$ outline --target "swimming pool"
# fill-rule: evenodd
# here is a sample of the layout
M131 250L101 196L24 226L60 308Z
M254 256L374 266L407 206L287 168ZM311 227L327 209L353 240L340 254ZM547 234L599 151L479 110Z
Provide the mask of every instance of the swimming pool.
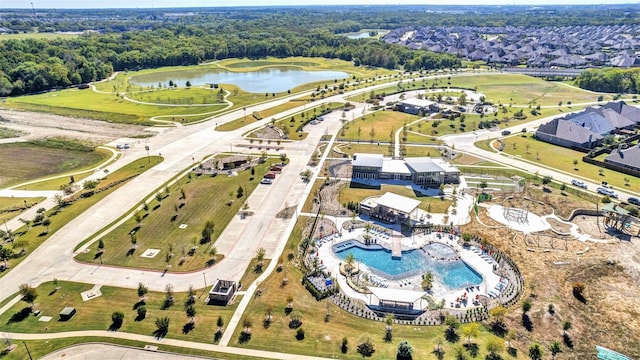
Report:
M455 251L445 244L433 244L425 246L425 250L421 249L402 251L402 259L396 259L391 256L391 251L378 245L366 246L354 240L334 245L333 250L338 257L344 260L349 253L353 254L356 260L383 276L393 279L399 279L425 273L427 271L432 271L435 277L439 279L442 284L449 288L460 288L468 286L482 284L483 277L471 268L464 262L460 260L452 260ZM439 254L448 260L443 261L426 255L426 251Z

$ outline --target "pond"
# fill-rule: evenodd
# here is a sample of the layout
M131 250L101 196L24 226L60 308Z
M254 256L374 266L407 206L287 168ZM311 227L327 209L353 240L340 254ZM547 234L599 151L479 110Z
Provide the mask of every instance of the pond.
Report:
M274 93L287 91L306 83L321 81L332 81L347 78L350 74L339 71L305 71L295 67L268 67L257 71L245 72L231 72L223 69L209 68L160 72L135 76L131 77L130 82L136 85L145 86L156 86L160 83L167 87L170 80L183 88L188 80L194 86L213 84L233 84L248 92L255 93Z

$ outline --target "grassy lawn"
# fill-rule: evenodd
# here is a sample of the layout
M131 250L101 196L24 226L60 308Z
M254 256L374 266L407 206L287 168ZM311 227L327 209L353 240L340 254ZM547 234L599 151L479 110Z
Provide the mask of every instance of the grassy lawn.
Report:
M24 254L28 255L31 251L35 249L58 230L79 215L108 195L126 183L126 180L112 187L86 198L82 198L67 206L61 209L53 209L44 213L51 221L47 232L43 225L27 228L26 226L19 229L15 232L18 235L13 244L14 253L24 250ZM149 163L144 159L139 159L112 173L107 176L106 180L101 181L99 187L118 182L136 175L140 174L161 162L163 159L157 156L152 156ZM9 261L11 266L16 265L27 257L22 256ZM0 276L4 276L11 271L0 272Z
M488 161L478 157L464 153L460 154L460 155L455 157L451 162L458 165L464 165L485 166L491 166L502 167L503 165Z
M640 181L632 176L620 173L607 169L603 169L603 176L599 175L600 167L590 164L582 162L581 159L585 154L571 149L558 146L534 139L532 137L510 136L505 139L505 144L504 153L518 157L540 165L560 170L593 180L597 182L606 181L610 184L626 191L635 192L640 192ZM630 186L625 186L624 178L630 178ZM573 160L578 160L577 170L574 169Z
M441 339L446 355L446 359L454 359L454 349L466 341L462 339L455 345L444 341L444 326L413 326L393 324L393 340L387 344L383 339L385 324L361 318L343 311L327 300L316 301L301 284L302 273L290 261L285 261L285 270L289 280L287 285L282 286L283 274L275 272L261 284L262 295L253 298L232 338L230 345L266 350L277 351L284 349L289 353L348 359L358 359L363 358L355 351L360 338L365 337L370 338L375 347L374 359L395 359L398 343L402 340L407 340L414 348L413 359L435 358L432 352L437 341ZM284 313L288 295L293 297L293 313L301 314L302 328L305 332L304 340L295 339L296 330L288 328L290 317ZM479 346L478 360L486 355L485 345L488 340L494 337L481 326L479 335L471 340ZM306 218L299 218L294 231L288 240L287 249L295 248L300 240L302 228L306 222ZM239 343L239 337L246 319L251 323L251 339L245 343ZM267 309L271 309L272 321L267 328L263 322ZM348 339L348 351L343 355L340 349L343 336ZM330 314L329 320L325 321L326 312ZM505 359L512 358L504 354Z
M419 119L419 117L414 115L393 111L379 111L363 116L359 116L362 114L354 114L360 117L353 121L346 123L340 132L338 137L340 140L361 141L370 141L377 142L381 141L388 142L395 137L395 132L405 124ZM348 119L350 114L346 114Z
M212 112L220 110L220 105L200 107L178 106L162 106L139 104L129 101L112 94L104 94L95 92L89 89L68 89L64 90L7 99L6 107L36 111L49 112L65 116L89 117L114 122L121 122L153 124L147 120L153 116L164 115L174 116Z
M28 142L0 144L0 161L3 165L3 170L0 179L0 186L4 187L35 179L72 172L85 170L108 159L111 155L110 151L103 149L97 149L90 151L71 150L38 145ZM65 177L62 181L66 185L70 179ZM50 189L58 190L59 186ZM34 188L26 186L30 190Z
M0 34L0 41L12 39L16 40L31 39L42 39L51 40L60 38L65 39L74 38L80 36L79 34L65 33L38 32L32 33L7 34Z
M340 151L349 154L350 158L355 153L374 153L383 154L386 156L392 156L389 152L389 144L380 144L374 143L372 144L367 141L360 143L337 143L333 148L339 146ZM428 147L406 145L406 157L416 157L427 156L440 157L439 153L436 149ZM332 150L331 157L342 157L342 155Z
M98 243L92 245L91 251L78 255L77 260L84 262L102 263L118 266L162 270L171 264L171 271L191 271L204 268L210 264L209 249L230 221L238 212L249 194L253 191L268 168L268 162L255 166L255 176L248 170L238 171L238 176L230 177L224 174L213 177L205 175L199 176L194 175L183 178L169 188L169 193L164 188L161 203L156 198L148 204L148 211L143 209L138 212L141 223L137 222L135 216L129 219L113 231L102 238L106 249L101 258L96 257ZM214 222L214 231L210 243L201 243L201 234L207 220ZM161 249L160 254L153 258L143 258L139 256L148 248ZM133 252L130 233L136 229L137 249ZM244 190L244 196L237 199L237 190L240 185ZM182 223L188 226L181 230ZM190 253L194 245L198 248ZM174 254L168 260L167 254Z
M459 76L452 76L450 80L443 78L432 82L438 87L448 86L450 81L450 87L460 87L470 89L477 87L477 91L484 94L487 100L497 104L501 103L507 105L511 103L515 105L526 105L531 103L543 106L557 106L561 100L564 104L570 101L574 103L595 102L600 94L596 94L565 85L560 82L549 82L538 78L517 74L504 74L497 75ZM602 94L604 101L612 100L612 96L608 94Z
M24 210L30 207L35 206L46 198L44 197L27 198L9 197L0 197L0 222L10 219L20 214Z
M193 305L196 310L194 329L187 329L190 318L186 316L183 305L188 297L188 293L174 293L174 304L164 310L165 292L149 292L146 297L146 318L136 321L137 315L136 305L140 300L135 289L126 289L103 286L100 290L102 295L83 302L81 293L93 288L94 284L88 284L58 281L60 289L56 291L53 282L41 284L37 289L38 295L34 309L41 310L41 316L53 316L52 320L48 322L38 321L39 317L22 312L29 304L20 301L0 316L0 327L2 331L29 333L55 332L89 330L109 330L112 323L111 316L114 311L124 312L124 322L117 331L150 335L156 330L155 319L167 316L171 319L167 337L184 340L209 343L213 342L217 319L220 315L226 325L231 318L239 299L229 306L210 306L203 301L207 298L206 289L195 289L196 300ZM77 312L69 321L59 321L58 313L66 306L76 307Z

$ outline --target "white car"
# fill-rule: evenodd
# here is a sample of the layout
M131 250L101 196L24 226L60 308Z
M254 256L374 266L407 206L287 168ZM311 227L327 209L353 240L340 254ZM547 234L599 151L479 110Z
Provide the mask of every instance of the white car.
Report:
M600 187L598 187L596 191L600 194L605 195L607 195L614 198L617 198L618 196L614 191L606 188Z
M584 182L580 181L574 179L574 180L571 181L571 184L578 187L586 189L587 187L587 186Z
M272 179L264 178L262 179L261 179L260 183L263 184L272 184Z

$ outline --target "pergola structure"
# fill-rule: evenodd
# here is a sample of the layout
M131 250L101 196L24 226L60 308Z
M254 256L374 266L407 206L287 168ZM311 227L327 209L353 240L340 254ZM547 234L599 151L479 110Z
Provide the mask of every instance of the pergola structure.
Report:
M423 298L427 293L422 291L404 290L376 287L367 287L371 292L369 295L369 307L373 310L412 317L416 317L423 313L423 307L422 302Z
M378 198L368 198L360 203L360 213L391 223L405 223L411 225L412 220L417 221L417 211L420 201L392 193L388 192Z

